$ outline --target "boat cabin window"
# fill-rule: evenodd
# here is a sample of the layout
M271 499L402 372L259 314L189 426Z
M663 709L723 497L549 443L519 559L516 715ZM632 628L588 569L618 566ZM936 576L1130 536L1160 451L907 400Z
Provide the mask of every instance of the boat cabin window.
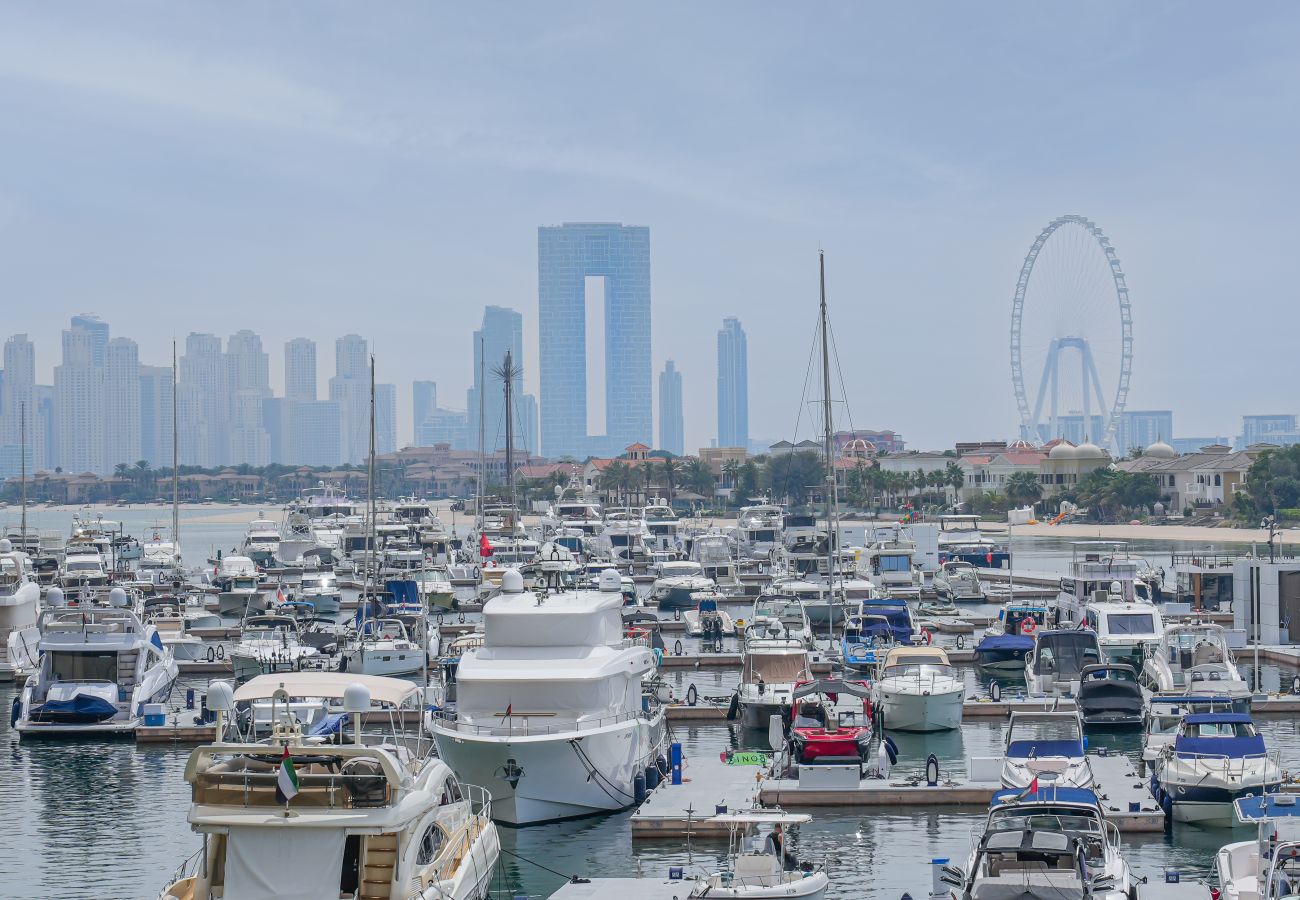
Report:
M750 531L750 539L757 542L775 542L777 539L776 531L771 529L758 529Z
M1093 682L1108 681L1135 683L1137 682L1137 678L1134 672L1126 669L1120 669L1106 668L1087 673L1085 680Z
M1217 722L1203 723L1186 723L1181 733L1184 737L1209 738L1253 737L1258 734L1252 722Z
M65 568L68 573L96 573L103 570L98 558L87 558L85 559L74 559L67 561Z
M919 677L925 675L945 676L950 677L954 675L954 670L952 666L930 662L920 663L907 663L905 657L903 663L886 667L883 672L883 677Z
M1109 636L1130 635L1148 636L1156 633L1153 613L1110 613L1105 616L1105 631Z
M892 554L879 556L877 561L878 569L881 573L896 572L910 573L910 557L903 555L896 555Z
M1095 636L1090 632L1080 631L1075 633L1046 635L1039 639L1034 664L1035 671L1039 673L1058 672L1081 672L1084 666L1097 663L1100 659Z
M744 670L741 681L747 683L755 683L761 679L764 683L784 684L807 680L811 678L807 665L806 655L801 652L788 654L746 654Z
M95 681L116 682L118 675L118 654L112 651L88 653L53 650L48 652L49 658L49 671L53 681Z
M427 866L436 859L442 847L444 835L439 823L435 822L429 825L422 836L416 859L416 866Z
M1150 734L1162 734L1169 735L1174 734L1178 731L1182 721L1182 716L1177 714L1171 715L1153 715L1150 720L1147 732Z

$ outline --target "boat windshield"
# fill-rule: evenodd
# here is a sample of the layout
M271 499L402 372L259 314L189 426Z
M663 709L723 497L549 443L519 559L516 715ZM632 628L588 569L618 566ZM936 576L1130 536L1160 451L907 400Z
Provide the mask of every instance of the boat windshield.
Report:
M1096 638L1091 632L1080 631L1063 634L1057 633L1042 636L1039 640L1034 662L1035 674L1066 673L1080 673L1085 665L1096 663L1100 661Z
M788 684L811 679L808 669L806 654L802 652L781 654L747 654L745 658L744 671L742 681L746 683L755 683L761 680L766 683L777 684Z
M98 559L74 559L68 561L65 567L67 572L98 572L103 569Z
M991 826L999 830L1006 829L1013 829L1043 831L1059 831L1100 833L1102 828L1097 816L1081 809L1031 809L1013 807L1004 811L994 811L991 816Z
M1183 736L1202 738L1210 738L1253 737L1258 734L1252 722L1203 722L1201 723L1188 723L1183 732Z
M1106 631L1109 636L1130 635L1150 636L1156 633L1153 613L1110 613L1105 616Z
M954 668L949 665L927 663L925 664L914 664L894 665L886 667L883 672L883 677L912 677L931 676L954 677Z
M1148 734L1165 735L1171 735L1177 732L1182 721L1182 715L1156 715L1151 717L1147 731Z

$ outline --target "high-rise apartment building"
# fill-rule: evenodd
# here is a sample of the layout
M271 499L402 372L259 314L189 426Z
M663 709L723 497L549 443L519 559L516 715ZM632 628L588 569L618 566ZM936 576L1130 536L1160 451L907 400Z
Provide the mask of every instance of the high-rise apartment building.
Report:
M77 473L90 472L104 476L112 469L106 462L105 427L105 384L104 361L107 349L107 325L89 317L76 317L72 327L62 332L62 361L54 370L54 400L57 419L56 428L59 453L58 461L66 471Z
M375 384L375 446L377 454L393 453L396 449L396 423L397 419L396 386L392 384Z
M1173 412L1169 410L1126 410L1121 415L1116 431L1116 445L1120 454L1125 455L1135 448L1144 449L1157 441L1170 442L1173 438Z
M412 383L412 431L413 437L419 430L421 426L433 413L437 406L437 386L435 381L420 380Z
M178 427L181 464L214 467L225 463L228 449L226 412L230 406L226 394L228 381L225 361L220 339L212 334L192 333L186 338L185 351L179 360L178 411Z
M626 445L652 439L650 242L648 228L614 223L569 223L538 229L538 254L541 415L541 451L550 456L571 455L580 457L592 452L621 452ZM603 377L605 388L605 435L589 437L587 409L589 383ZM603 372L588 372L588 349L603 338ZM594 311L587 308L588 281L602 280L604 300ZM604 312L603 335L587 335L588 313Z
M314 341L304 338L297 338L287 342L284 349L285 383L284 399L294 402L312 402L318 400L316 345Z
M153 468L170 468L172 461L173 421L173 372L170 367L141 365L139 370L140 418L140 457L148 462Z
M1236 442L1236 448L1240 450L1255 444L1268 443L1280 446L1288 446L1300 442L1300 430L1296 414L1271 414L1267 415L1247 415L1242 417L1242 432Z
M271 396L269 384L269 357L263 350L260 337L252 331L242 330L228 338L225 360L226 374L227 420L229 424L227 450L220 463L260 466L269 462L270 448L270 437L264 425L263 402Z
M287 460L293 464L314 466L337 465L343 460L340 442L341 413L338 403L332 400L322 401L302 401L286 403L284 450Z
M369 370L367 342L358 335L350 334L336 340L336 373L329 383L329 399L338 404L340 415L340 446L343 462L360 465L367 457L369 450Z
M38 426L38 411L36 401L35 365L36 361L35 347L25 334L15 334L5 342L3 354L3 378L0 382L0 445L12 448L7 455L20 462L13 472L1 472L0 477L14 477L20 473L22 460L21 451L25 431L27 468L29 473L47 465L44 430Z
M676 370L674 360L668 360L659 376L659 448L679 456L684 453L684 419L682 397L682 381L680 372Z
M104 412L105 420L104 435L105 469L111 471L119 464L134 466L142 457L142 426L139 353L136 341L123 337L108 340L105 353L104 378Z
M414 436L417 446L431 447L444 442L454 448L467 446L471 440L468 434L468 422L466 412L436 408L417 430Z
M718 357L717 396L718 429L717 438L719 447L749 447L748 417L747 338L739 320L733 317L725 318L717 337Z

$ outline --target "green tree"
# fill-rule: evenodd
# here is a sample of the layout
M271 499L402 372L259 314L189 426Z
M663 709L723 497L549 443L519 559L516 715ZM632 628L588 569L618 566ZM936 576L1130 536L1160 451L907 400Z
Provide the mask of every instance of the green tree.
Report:
M1025 470L1014 472L1008 479L1005 486L1005 492L1009 501L1016 506L1036 504L1042 496L1042 487L1038 479L1036 472Z
M821 456L813 451L800 451L793 453L779 453L770 458L764 470L764 487L774 499L785 499L794 506L807 503L811 488L821 486L825 478Z
M702 459L692 458L686 462L681 474L682 484L686 489L703 497L712 497L715 491L716 483L712 470Z
M1268 514L1276 515L1279 509L1291 509L1300 506L1300 444L1282 448L1265 450L1257 456L1248 469L1245 483L1234 499L1234 505L1252 520Z

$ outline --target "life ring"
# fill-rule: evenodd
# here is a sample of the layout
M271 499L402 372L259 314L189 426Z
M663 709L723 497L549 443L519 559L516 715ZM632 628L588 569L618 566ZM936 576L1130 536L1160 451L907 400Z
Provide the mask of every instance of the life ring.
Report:
M1031 617L1027 617L1021 621L1020 626L1021 634L1026 636L1034 634L1037 628L1037 621Z
M928 647L932 644L933 638L932 633L927 629L923 628L921 632L925 643Z

